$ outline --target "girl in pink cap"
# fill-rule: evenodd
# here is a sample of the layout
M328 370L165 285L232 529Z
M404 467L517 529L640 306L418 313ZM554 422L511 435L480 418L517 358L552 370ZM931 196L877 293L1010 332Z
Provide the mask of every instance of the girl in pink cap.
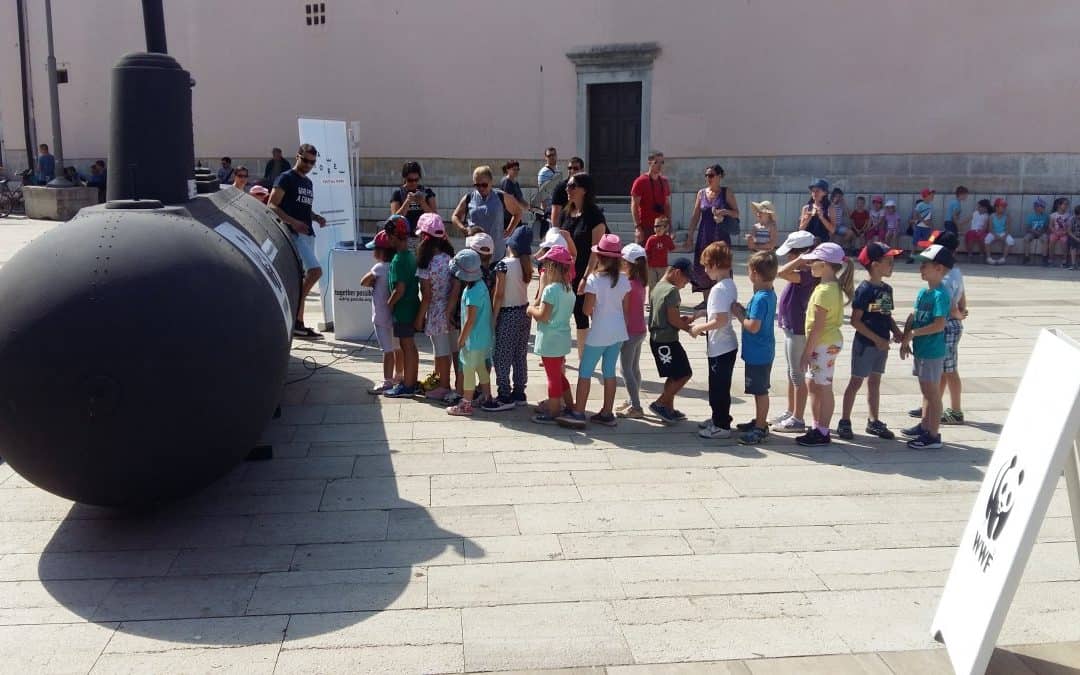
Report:
M417 332L423 331L427 334L432 344L437 385L424 395L429 399L450 402L455 398L450 387L451 356L456 350L457 335L451 329L449 318L449 309L451 286L450 262L454 253L452 245L448 241L444 224L439 214L427 212L419 216L417 234L421 239L417 251L417 276L419 280L422 300L414 325Z
M571 350L570 319L574 311L575 297L571 284L574 258L566 248L555 245L537 259L544 262L540 279L540 294L527 308L527 314L538 323L533 350L541 359L547 379L547 401L538 407L531 421L541 424L555 424L558 416L573 409L573 396L565 372L565 357Z

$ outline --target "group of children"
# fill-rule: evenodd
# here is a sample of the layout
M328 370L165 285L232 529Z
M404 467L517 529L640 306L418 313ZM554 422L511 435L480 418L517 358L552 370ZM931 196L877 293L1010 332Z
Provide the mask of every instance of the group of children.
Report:
M940 423L963 423L956 352L967 308L962 278L954 263L958 237L950 232L928 234L918 259L926 283L902 329L895 321L892 289L886 281L901 250L876 240L864 245L856 258L869 277L854 288L854 262L837 242L818 243L809 231L794 231L776 251L754 251L746 264L752 294L745 306L739 302L730 246L718 241L703 249L699 262L713 282L704 310L682 314L680 291L690 282L692 262L681 257L660 271L645 246L621 243L618 235L606 234L594 246L584 281L574 279L575 255L562 229L550 229L534 261L540 269L538 290L530 298L528 286L533 277L532 229L520 226L508 237L506 258L492 262L492 240L482 232L471 233L463 250L454 253L439 215L425 212L418 222L418 254L410 252L408 221L393 215L372 242L377 262L362 283L373 288L374 330L384 354L384 382L370 391L390 397L424 396L445 402L450 415L472 415L476 406L492 413L526 404L527 354L532 322L537 322L533 352L540 357L547 380L547 398L534 409L533 422L585 429L589 423L615 427L618 418L642 419L640 357L646 337L664 387L648 409L664 423L673 424L686 418L674 401L694 372L678 335L707 336L708 386L711 416L699 424L699 436L709 439L737 438L743 444L760 444L773 432L799 433L795 441L804 446L829 445L835 405L833 390L835 365L845 345L842 333L845 298L852 304L851 379L844 393L837 436L853 439L851 413L859 390L867 382L869 415L865 432L889 440L895 435L880 418L880 386L892 342L899 345L902 360L913 354L924 405L912 412L921 422L904 432L913 448L941 448ZM782 328L789 383L785 413L769 420L769 389L775 353L774 323ZM732 428L731 384L740 344L745 374L744 391L755 399L755 418ZM591 324L580 352L576 387L567 378L567 357L572 350L571 319L578 294ZM418 360L415 337L421 331L431 340L436 370L425 384L417 383ZM592 379L598 367L603 385L603 407L589 417L585 411ZM616 407L616 366L621 366L628 399ZM772 286L778 276L788 282L779 300ZM947 390L953 406L943 412L941 400ZM491 367L495 367L496 389L491 389Z

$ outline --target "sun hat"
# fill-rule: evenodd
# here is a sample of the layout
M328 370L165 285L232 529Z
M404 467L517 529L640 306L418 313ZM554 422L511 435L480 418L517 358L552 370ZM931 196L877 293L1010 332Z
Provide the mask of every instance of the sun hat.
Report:
M388 234L400 238L406 238L411 230L410 224L404 216L393 214L384 222L383 230Z
M826 180L822 179L818 179L809 185L808 189L812 189L817 188L827 192L829 191L829 184Z
M1008 207L1008 202L1003 197L999 197L994 200L993 205L996 210L999 206L1004 207Z
M519 256L527 256L532 254L532 242L533 236L531 227L527 226L518 226L511 234L506 243L508 249L512 251Z
M420 215L418 222L416 234L418 236L423 234L435 238L446 238L446 231L444 223L440 216L436 213L427 212Z
M931 195L936 193L934 189L927 187L922 190L920 194L921 198L925 200Z
M483 231L465 238L466 247L481 254L489 255L493 253L494 249L494 243L492 237Z
M449 265L450 272L457 278L466 283L477 281L482 278L481 261L479 254L474 250L466 248L461 250L454 256Z
M545 260L564 265L573 266L574 262L574 258L566 248L558 245L551 247L536 259L543 261Z
M1033 203L1033 208L1045 208L1047 204L1045 200L1041 197L1036 197Z
M645 249L640 245L635 243L631 243L623 246L621 253L622 258L628 262L633 263L647 255Z
M815 239L813 234L804 230L799 230L790 233L780 247L776 251L777 256L783 256L788 254L794 249L798 249L811 248L814 244Z
M875 262L887 257L894 257L903 253L901 249L894 249L881 242L872 242L864 247L858 255L858 261L864 266L869 267L872 262Z
M813 250L799 257L801 259L811 261L818 260L832 264L841 264L845 261L846 257L841 246L835 243L830 242L826 242L821 244Z
M940 244L934 244L926 249L915 255L915 259L921 262L928 262L940 264L947 268L951 269L955 263L955 258L951 250Z
M619 236L615 234L604 234L601 238L598 244L591 247L591 251L599 256L615 258L621 257L621 242Z
M676 269L680 271L685 275L690 276L692 268L692 263L690 259L685 257L680 257L670 264L670 268Z
M751 202L751 205L754 210L758 212L768 213L772 215L776 214L775 208L771 201L766 200L759 202Z
M896 201L892 199L888 199L884 204L885 208L892 207L894 208L898 206L897 205Z
M871 198L871 203L883 203L885 198L881 195L873 195Z
M540 245L540 249L549 249L555 246L562 246L563 248L567 248L567 243L565 239L558 229L552 228L547 231Z

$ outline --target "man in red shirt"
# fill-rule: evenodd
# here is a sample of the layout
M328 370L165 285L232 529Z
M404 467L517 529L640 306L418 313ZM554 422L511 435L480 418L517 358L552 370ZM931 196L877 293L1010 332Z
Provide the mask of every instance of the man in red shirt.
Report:
M648 156L649 170L634 180L631 189L631 212L635 228L635 238L637 243L642 244L654 233L654 223L657 217L662 216L671 217L671 190L669 180L661 174L664 164L664 154L653 150Z

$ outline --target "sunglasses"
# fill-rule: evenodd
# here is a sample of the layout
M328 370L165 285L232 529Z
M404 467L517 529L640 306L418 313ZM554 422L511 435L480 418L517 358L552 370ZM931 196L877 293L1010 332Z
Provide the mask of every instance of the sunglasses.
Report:
M408 177L404 180L408 183L414 183L419 182L420 178L418 177Z
M236 173L237 177L244 178L250 177L249 176L249 174L247 173Z
M482 189L490 187L490 183L474 183L474 187L478 189Z
M307 165L314 165L317 160L312 158L307 158L302 156L298 156L300 163Z
M555 154L545 154L545 158L552 159L550 158L555 158L558 156Z
M580 186L575 183L569 182L565 185L567 190L571 190L579 187Z
M708 172L704 174L706 178L710 179L717 176L717 173Z

